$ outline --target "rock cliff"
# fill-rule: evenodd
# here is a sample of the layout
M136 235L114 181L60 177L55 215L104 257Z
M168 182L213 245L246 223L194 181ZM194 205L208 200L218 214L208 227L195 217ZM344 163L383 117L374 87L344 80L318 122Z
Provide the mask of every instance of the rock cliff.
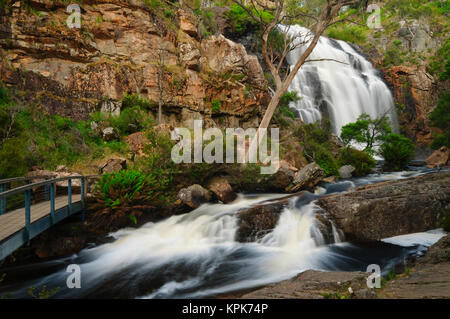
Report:
M139 93L150 100L156 113L161 98L164 119L166 123L191 127L193 119L203 118L206 126L255 126L261 111L269 98L263 73L256 57L248 55L244 47L221 36L202 38L198 32L197 18L186 10L178 9L169 20L141 1L134 0L130 1L84 1L81 5L81 28L69 28L67 23L69 15L66 11L67 4L61 1L37 0L8 2L0 12L0 80L15 89L24 102L35 105L44 111L78 119L86 119L91 111L119 112L124 94ZM212 108L214 100L218 107Z

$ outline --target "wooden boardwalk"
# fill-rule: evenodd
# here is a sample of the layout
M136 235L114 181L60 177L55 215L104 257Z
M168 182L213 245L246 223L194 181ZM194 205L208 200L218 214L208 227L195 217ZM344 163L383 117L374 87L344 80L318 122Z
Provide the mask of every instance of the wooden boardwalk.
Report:
M0 215L0 242L11 236L25 227L25 208L22 208ZM46 201L32 205L31 206L31 224L50 214L50 201ZM55 209L56 211L68 205L68 196L59 196L55 198ZM72 194L72 204L81 201L81 194Z

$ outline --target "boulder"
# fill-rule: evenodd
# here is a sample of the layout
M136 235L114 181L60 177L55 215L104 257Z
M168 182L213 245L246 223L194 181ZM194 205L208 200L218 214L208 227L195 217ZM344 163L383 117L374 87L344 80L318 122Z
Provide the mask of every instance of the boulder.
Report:
M119 136L115 129L112 127L108 127L102 130L102 136L105 141L109 141L116 140L120 137Z
M179 45L180 53L180 57L181 61L186 67L190 69L197 70L199 67L199 59L201 58L201 54L200 52L193 44L189 43L183 43Z
M241 242L253 242L261 238L270 231L274 229L279 219L280 214L285 206L288 204L288 200L284 199L273 203L257 205L253 207L242 210L238 212L238 229L236 233L236 241Z
M351 165L345 165L339 168L339 173L341 178L347 179L352 177L352 172L353 172L357 169Z
M126 159L122 158L109 158L100 168L100 174L110 173L119 171L127 168L127 163Z
M149 142L146 136L145 132L138 132L130 134L126 138L125 136L125 141L129 146L130 151L134 154L138 156L143 156L144 154L144 149L145 145L149 143Z
M186 188L182 188L178 193L178 197L182 202L183 203L192 208L196 208L198 207L203 203L210 201L211 197L211 193L200 185L196 184L195 184Z
M319 182L326 174L322 168L314 162L307 165L297 172L293 181L291 185L286 188L286 191L291 192L295 192L299 190L307 189L311 189L319 183Z
M389 181L357 187L346 193L328 195L321 198L316 203L328 213L327 217L333 220L338 228L342 229L348 241L363 242L377 241L384 238L405 234L425 231L441 227L441 220L450 207L450 171L423 175L408 179Z
M267 185L266 189L275 190L284 190L291 184L298 169L291 165L287 162L283 160L280 160L278 170L273 174L269 175L265 181L262 182Z
M237 196L235 192L233 190L226 178L222 177L215 177L208 183L208 187L216 196L219 200L226 204L231 202L235 200Z
M427 167L432 168L446 166L450 164L450 149L444 146L441 147L441 148L433 152L425 161L427 165Z
M228 73L233 74L245 74L251 83L259 87L263 87L266 82L262 68L258 61L257 57L248 55L243 45L234 42L226 38L222 35L213 35L202 41L201 45L202 55L207 59L203 60L207 63L206 69L209 69L216 73L223 75Z

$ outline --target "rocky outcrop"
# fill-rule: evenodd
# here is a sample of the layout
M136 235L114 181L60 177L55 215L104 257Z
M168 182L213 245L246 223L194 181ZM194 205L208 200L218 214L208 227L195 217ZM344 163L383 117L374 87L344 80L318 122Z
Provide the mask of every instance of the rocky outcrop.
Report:
M235 192L234 192L227 179L223 177L215 177L208 182L208 189L214 193L217 198L221 201L226 204L231 202L235 200L237 196Z
M272 230L273 230L278 222L280 214L284 208L288 205L288 199L286 198L275 202L262 204L246 209L242 210L238 212L238 229L236 233L236 241L241 242L253 242L259 239Z
M116 172L127 168L127 163L126 159L122 158L109 158L100 168L99 173L102 174Z
M399 123L405 135L413 140L419 146L424 147L430 144L433 139L432 134L434 129L432 129L428 118L429 114L437 103L438 97L436 85L434 78L428 73L424 67L417 67L395 66L385 72L385 77L392 88L395 100L399 109Z
M124 93L138 93L149 99L152 113L156 113L161 90L163 106L163 121L175 126L191 127L192 119L203 117L205 126L254 127L259 120L260 110L270 98L265 88L264 75L256 58L248 55L243 47L220 36L200 40L197 31L196 19L186 10L179 10L171 23L172 29L161 15L140 1L92 1L81 4L81 29L67 27L66 3L45 0L33 1L8 3L8 15L0 13L0 45L1 49L0 80L15 89L26 104L34 104L47 112L84 120L91 111L101 111L118 115ZM164 67L164 76L162 88L158 83L158 67ZM213 114L211 105L214 100L220 101L220 111ZM164 65L158 65L161 49L164 53Z
M197 208L202 204L211 200L211 192L199 185L195 184L185 188L183 188L179 191L178 196L182 203L192 208Z
M346 193L325 196L319 199L317 203L327 212L330 219L334 220L336 224L345 234L346 240L363 242L380 240L380 239L409 233L420 232L440 227L440 222L444 215L450 208L450 172L443 172L424 175L404 180L390 181L357 187Z
M441 167L446 166L450 164L450 151L447 147L443 146L441 148L433 152L425 161L425 162L429 168Z
M339 168L339 174L341 178L350 178L352 177L352 173L354 172L356 168L351 165L345 165Z
M418 258L415 266L410 269L408 273L401 274L392 280L388 281L378 294L379 298L412 299L422 298L445 299L450 298L450 234L439 240L437 243L430 247L423 257Z
M292 183L286 190L290 192L295 192L299 190L311 189L320 182L321 179L326 176L324 170L317 164L314 162L307 165L297 172Z
M290 186L294 179L295 175L298 171L298 169L287 162L283 160L280 160L278 169L275 173L270 175L262 181L266 186L266 190L282 191L286 190L287 187Z
M369 299L376 298L376 292L367 288L366 281L369 274L362 272L328 272L312 270L308 270L293 278L282 282L269 285L263 288L257 289L249 293L242 294L239 298L248 299L348 299L352 298L359 299Z

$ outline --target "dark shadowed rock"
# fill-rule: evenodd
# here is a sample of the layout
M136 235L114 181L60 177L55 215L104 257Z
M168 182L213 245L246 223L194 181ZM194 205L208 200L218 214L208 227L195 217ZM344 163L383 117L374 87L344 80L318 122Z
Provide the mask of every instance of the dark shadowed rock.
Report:
M186 188L182 188L179 192L178 194L178 198L185 204L192 208L196 208L202 204L211 200L211 192L199 185L197 183Z
M222 177L214 177L208 184L208 188L216 195L219 200L226 204L231 202L235 200L237 196L228 182L226 178Z
M328 212L330 218L334 220L337 226L343 230L347 239L353 241L375 241L380 239L409 233L420 232L438 228L445 212L450 209L450 172L444 172L424 175L404 180L390 181L358 187L347 193L328 195L318 200L318 205Z
M323 169L317 164L314 162L303 167L300 171L296 173L295 177L292 183L286 190L290 192L294 192L305 189L310 189L317 185L322 178L326 175Z
M272 190L280 190L284 191L293 181L296 173L299 170L282 159L279 164L280 164L278 169L275 173L270 175L262 182L266 184L266 188Z
M258 205L247 209L241 210L238 214L238 223L239 227L236 233L236 241L241 242L253 242L261 238L276 227L281 212L288 203L288 199L283 199L274 203Z

